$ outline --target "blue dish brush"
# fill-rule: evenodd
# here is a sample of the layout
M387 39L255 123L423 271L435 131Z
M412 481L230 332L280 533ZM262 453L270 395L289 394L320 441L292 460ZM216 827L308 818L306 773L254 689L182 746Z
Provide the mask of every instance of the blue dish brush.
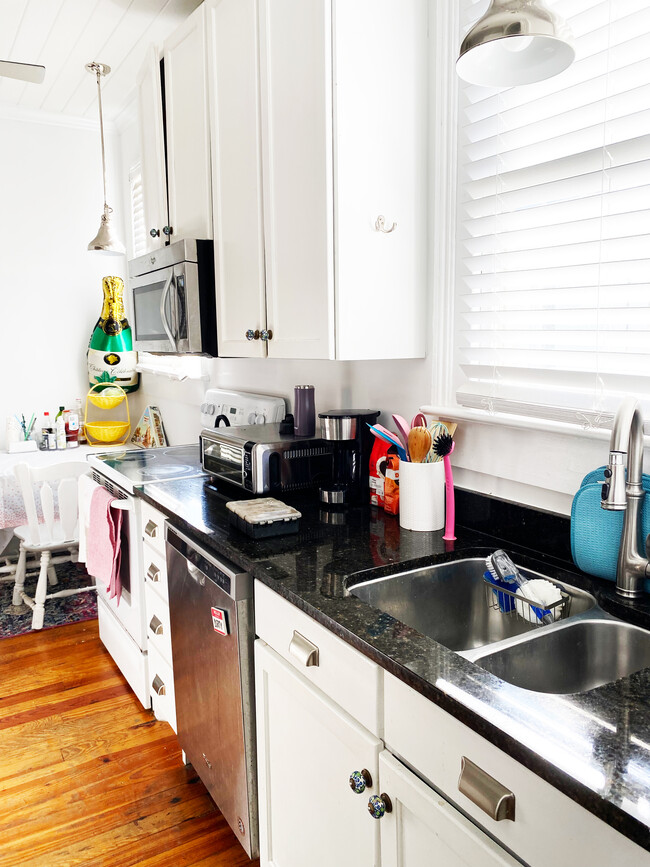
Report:
M486 558L486 566L495 583L500 582L513 585L522 590L523 595L530 599L535 600L535 594L527 595L525 588L530 582L520 572L505 551L499 549ZM530 606L541 623L548 625L554 622L553 614L547 609ZM500 603L501 611L504 609Z

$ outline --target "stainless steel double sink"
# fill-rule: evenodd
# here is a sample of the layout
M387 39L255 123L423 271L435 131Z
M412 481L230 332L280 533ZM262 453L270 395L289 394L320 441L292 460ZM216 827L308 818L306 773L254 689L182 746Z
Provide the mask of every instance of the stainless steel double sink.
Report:
M585 692L650 666L650 632L627 623L606 613L591 594L570 585L520 567L525 578L548 578L561 589L563 598L555 622L543 626L524 603L507 601L511 598L500 594L484 581L485 559L472 557L359 581L360 575L347 576L347 592L444 646L509 683L528 690L556 694Z

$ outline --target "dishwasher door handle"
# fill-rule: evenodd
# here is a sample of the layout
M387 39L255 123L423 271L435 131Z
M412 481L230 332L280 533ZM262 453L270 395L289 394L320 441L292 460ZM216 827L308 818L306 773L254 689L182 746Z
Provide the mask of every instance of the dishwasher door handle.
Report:
M294 630L293 636L289 645L289 653L305 666L319 666L319 648L298 632Z

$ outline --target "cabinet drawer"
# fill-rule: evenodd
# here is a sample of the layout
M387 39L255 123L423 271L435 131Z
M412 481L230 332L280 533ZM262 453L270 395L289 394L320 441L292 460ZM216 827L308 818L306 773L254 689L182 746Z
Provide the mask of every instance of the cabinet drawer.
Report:
M255 613L257 634L281 656L300 671L307 679L340 705L372 733L381 737L381 669L375 664L268 587L255 581Z
M148 660L149 684L152 708L157 719L168 722L176 734L177 732L175 698L172 666L168 663L158 651L151 640L148 640Z
M491 835L528 863L537 867L558 867L568 865L575 867L611 867L614 851L617 867L638 867L642 864L650 864L650 854L639 847L478 734L391 675L384 672L385 730L384 738L387 747L426 779ZM515 795L515 818L496 821L459 790L462 756L467 758Z
M141 504L141 516L142 538L158 552L164 557L165 553L165 543L164 532L165 516L147 503L143 501Z
M151 587L146 584L145 589L146 611L146 632L149 647L154 646L163 657L171 664L172 660L169 607Z
M155 591L160 597L162 601L168 604L168 588L166 558L150 545L143 543L143 566L145 586L149 587Z

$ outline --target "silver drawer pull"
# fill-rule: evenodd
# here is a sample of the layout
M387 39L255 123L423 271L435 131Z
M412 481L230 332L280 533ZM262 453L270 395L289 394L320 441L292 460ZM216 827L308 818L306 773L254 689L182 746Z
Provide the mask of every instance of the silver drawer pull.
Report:
M158 534L158 526L153 520L149 520L146 525L144 529L145 534L151 538L157 538Z
M149 626L150 630L156 635L163 635L163 625L161 621L154 615L151 620Z
M289 646L289 652L300 662L306 667L319 665L319 648L295 630Z
M470 760L463 756L461 760L461 771L458 783L459 791L497 822L506 819L515 821L515 795L495 779Z
M147 570L147 576L152 582L156 583L160 581L160 575L161 571L155 564L151 563Z
M152 683L152 687L156 694L160 696L166 695L166 688L164 683L160 676L156 675Z

